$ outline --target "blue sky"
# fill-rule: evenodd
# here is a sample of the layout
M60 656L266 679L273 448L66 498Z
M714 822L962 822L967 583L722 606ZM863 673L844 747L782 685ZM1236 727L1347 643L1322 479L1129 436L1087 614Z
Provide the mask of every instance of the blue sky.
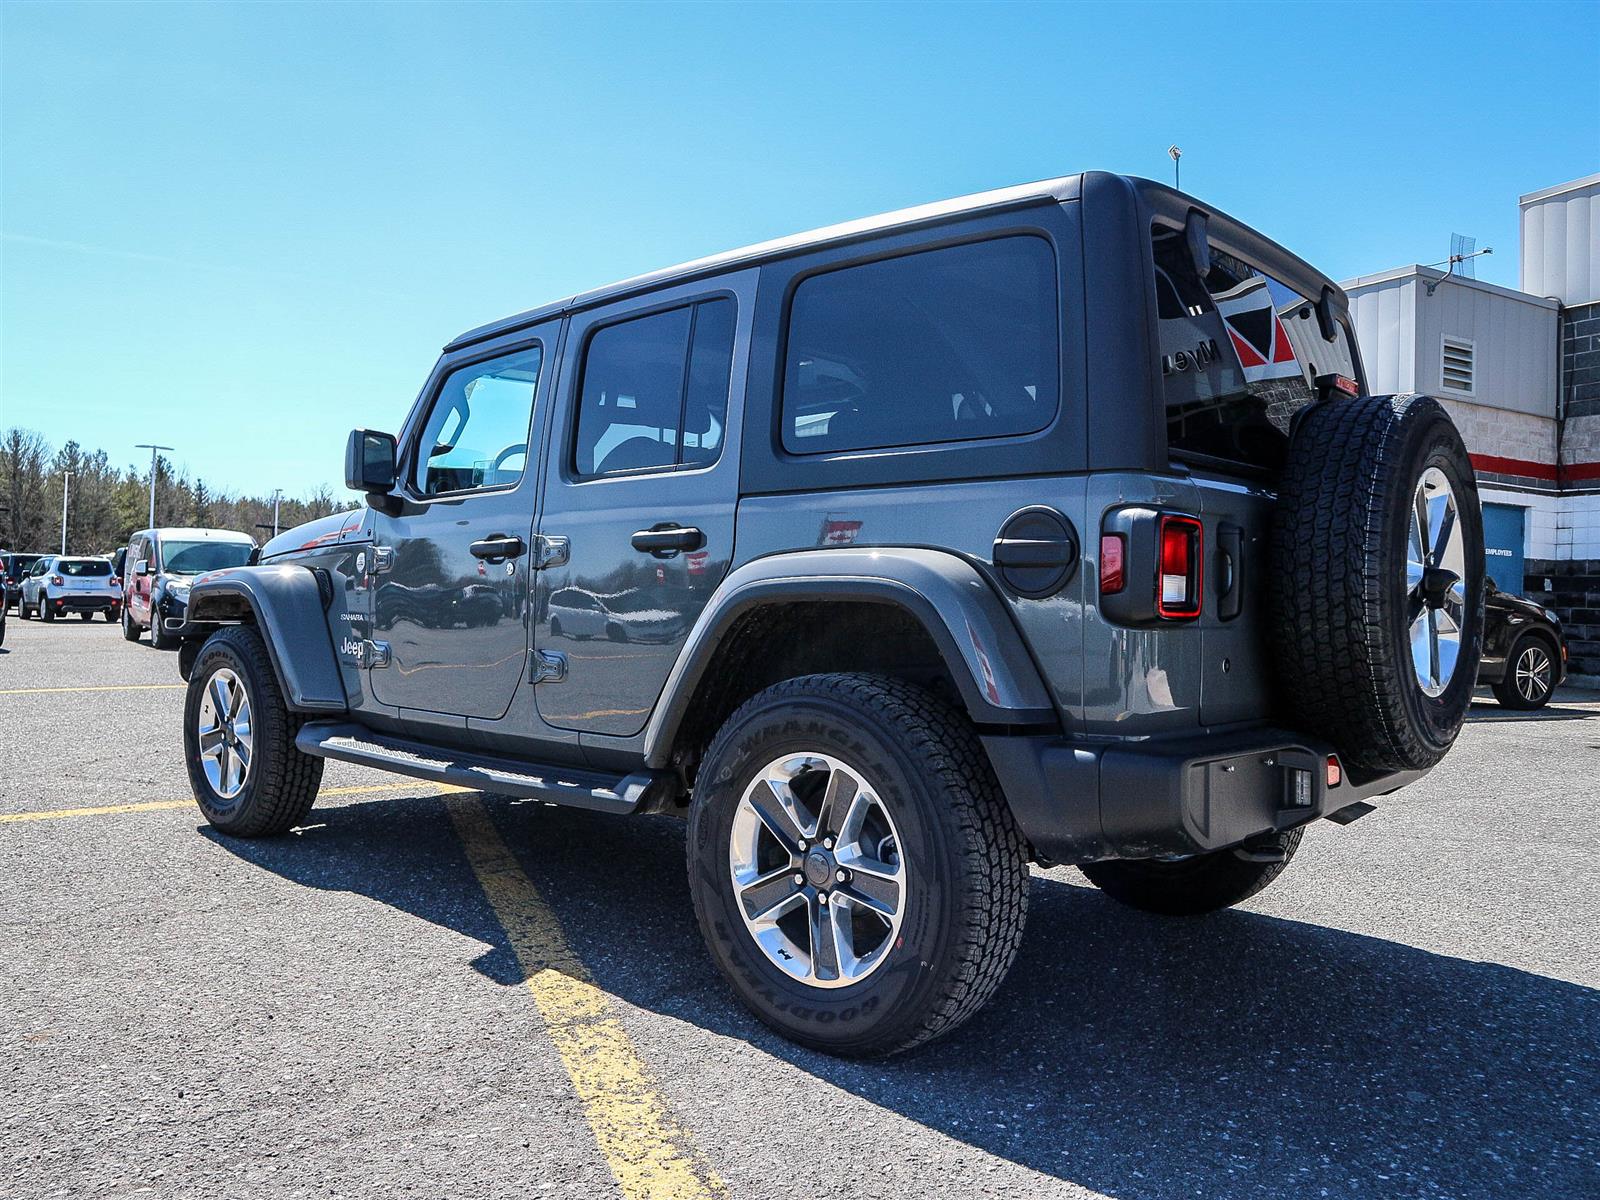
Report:
M467 327L592 285L751 241L900 206L1094 167L1170 179L1169 143L1183 146L1183 186L1283 242L1337 278L1443 257L1453 230L1496 249L1479 277L1516 285L1517 195L1600 170L1600 4L904 5L47 5L10 0L1 10L0 419L140 462L139 441L175 444L175 459L216 488L297 493L340 480L344 435L355 425L396 429L443 342Z

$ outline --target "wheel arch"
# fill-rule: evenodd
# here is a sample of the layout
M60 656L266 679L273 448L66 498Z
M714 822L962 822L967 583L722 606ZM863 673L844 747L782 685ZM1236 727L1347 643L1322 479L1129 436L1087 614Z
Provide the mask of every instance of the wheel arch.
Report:
M731 572L703 610L673 668L645 732L646 764L660 768L672 765L686 745L706 742L722 719L751 694L781 677L840 669L864 669L860 661L842 664L835 657L845 647L831 638L825 646L807 646L775 635L834 617L856 639L847 647L853 656L899 652L913 672L936 673L954 692L952 698L978 726L1055 729L1060 723L1046 687L999 595L971 564L948 552L893 547L795 551L755 560Z
M312 567L283 564L231 568L200 578L191 589L181 639L203 639L224 625L251 624L258 628L288 708L293 711L326 713L347 711L348 705L339 666L328 628L322 584Z

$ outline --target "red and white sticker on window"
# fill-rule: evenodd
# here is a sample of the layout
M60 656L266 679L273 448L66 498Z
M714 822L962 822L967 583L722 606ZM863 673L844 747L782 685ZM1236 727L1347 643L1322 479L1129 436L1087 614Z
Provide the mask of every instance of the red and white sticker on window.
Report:
M1215 302L1246 380L1252 382L1301 376L1303 372L1285 328L1276 311L1274 301L1264 279L1258 277L1231 293L1215 297Z

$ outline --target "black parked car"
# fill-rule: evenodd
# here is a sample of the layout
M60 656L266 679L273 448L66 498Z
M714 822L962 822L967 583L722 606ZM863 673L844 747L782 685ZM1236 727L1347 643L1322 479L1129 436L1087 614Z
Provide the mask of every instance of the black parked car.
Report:
M1540 604L1501 590L1492 580L1486 580L1486 603L1483 654L1477 681L1490 686L1500 704L1511 709L1530 710L1543 707L1566 675L1566 652L1558 616Z
M9 552L0 552L0 575L3 575L4 606L8 607L16 604L20 595L22 578L30 572L33 566L44 555Z

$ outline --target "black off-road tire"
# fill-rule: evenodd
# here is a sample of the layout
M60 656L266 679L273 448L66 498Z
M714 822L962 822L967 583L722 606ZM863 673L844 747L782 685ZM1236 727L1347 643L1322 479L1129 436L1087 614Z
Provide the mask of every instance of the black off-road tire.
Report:
M912 1049L955 1028L982 1007L1003 980L1020 946L1029 894L1026 849L974 731L963 716L920 688L883 676L841 673L800 677L776 684L746 702L727 720L708 751L696 780L687 836L688 869L695 912L713 959L753 1014L787 1038L829 1053L855 1057L892 1055ZM895 816L908 882L899 936L880 967L855 984L823 989L790 976L769 961L745 927L733 889L729 853L734 815L752 776L781 755L826 752L861 772Z
M265 644L254 627L243 625L224 628L213 634L202 646L189 681L184 712L184 756L194 795L209 825L230 836L249 838L281 835L303 822L315 803L323 772L324 760L298 751L294 739L306 717L287 710ZM227 666L243 681L252 709L251 731L254 741L251 767L239 795L225 799L212 789L201 763L198 722L202 697L213 673L219 666Z
M1533 633L1524 633L1513 645L1506 659L1506 674L1501 680L1491 685L1491 689L1502 707L1519 711L1532 711L1545 707L1553 694L1553 686L1548 686L1543 695L1531 700L1521 695L1516 686L1517 663L1524 652L1533 647L1537 647L1550 657L1550 680L1554 679L1555 665L1558 660L1558 652L1553 650L1548 640Z
M1264 889L1283 872L1301 843L1303 827L1251 841L1250 851L1281 850L1282 861L1270 862L1253 861L1230 849L1174 860L1115 860L1080 865L1081 872L1104 893L1130 907L1161 915L1200 915L1238 904Z
M1305 410L1297 421L1279 491L1272 534L1268 624L1281 702L1293 726L1330 740L1357 774L1426 769L1438 763L1453 743L1469 708L1481 652L1484 600L1484 560L1481 511L1473 468L1458 432L1438 400L1415 394L1325 401ZM1457 665L1439 697L1429 697L1419 683L1411 660L1406 569L1412 498L1425 470L1441 469L1454 493L1464 539L1463 620Z

